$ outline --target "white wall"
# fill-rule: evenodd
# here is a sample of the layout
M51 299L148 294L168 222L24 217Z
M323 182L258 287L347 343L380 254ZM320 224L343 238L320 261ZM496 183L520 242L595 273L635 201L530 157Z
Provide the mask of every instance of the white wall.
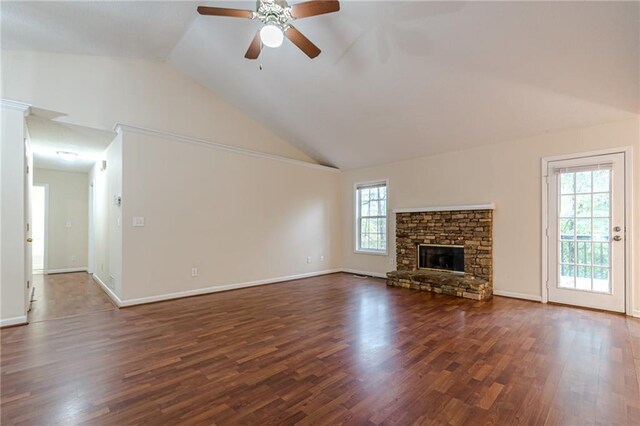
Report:
M78 270L86 270L88 263L88 177L87 173L43 169L35 168L34 173L34 184L48 184L48 222L46 239L47 253L47 272L51 273ZM71 227L66 227L68 222Z
M75 124L109 130L118 122L174 133L306 161L315 162L311 158L241 111L222 100L210 91L165 62L135 59L23 51L3 51L1 65L3 98L18 100L34 106L67 114L62 120Z
M94 258L91 263L95 276L114 292L116 296L120 297L122 293L121 271L122 267L122 243L121 208L115 204L114 197L122 194L122 136L118 135L103 154L101 158L89 173L89 181L92 186L93 195L92 199L93 207L92 227L94 235L91 241L93 245L91 252ZM106 160L107 169L101 170L102 160Z
M395 269L391 262L395 256L395 217L390 212L389 229L389 257L354 253L353 184L362 181L389 178L389 208L466 204L495 202L494 227L494 289L532 296L541 296L541 157L615 147L634 146L635 172L633 179L635 186L634 228L635 262L635 309L640 309L640 286L638 272L640 268L640 211L637 207L640 200L639 163L640 147L640 125L637 119L540 135L535 137L474 149L414 159L367 168L347 171L342 174L342 187L343 267L352 269L380 273Z
M0 326L17 324L26 322L25 278L25 198L24 188L25 170L24 166L25 160L24 140L25 134L23 109L5 107L3 102L2 110L0 164L0 187L1 191L0 222Z
M123 280L122 297L126 300L145 298L166 294L190 292L212 287L220 289L230 285L319 272L339 268L341 263L339 209L340 177L338 172L311 166L246 155L134 132L123 131ZM133 216L145 217L145 227L132 227ZM191 267L198 267L198 277L191 277Z

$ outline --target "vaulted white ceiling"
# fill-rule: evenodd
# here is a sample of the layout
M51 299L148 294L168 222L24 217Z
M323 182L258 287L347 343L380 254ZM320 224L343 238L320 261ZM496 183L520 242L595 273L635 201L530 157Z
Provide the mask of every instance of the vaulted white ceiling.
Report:
M352 168L512 140L550 131L630 118L639 112L640 74L640 4L636 2L380 2L343 1L341 12L300 20L294 24L324 51L312 61L288 42L278 49L265 48L258 62L242 58L260 22L241 19L197 16L195 9L198 4L255 9L255 2L232 2L72 2L64 3L2 2L2 24L3 48L90 54L162 58L258 120L323 163Z

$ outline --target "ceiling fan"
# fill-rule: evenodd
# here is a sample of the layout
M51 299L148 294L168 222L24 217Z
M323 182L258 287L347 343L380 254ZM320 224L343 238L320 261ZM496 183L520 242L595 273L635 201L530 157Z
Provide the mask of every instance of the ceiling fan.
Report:
M313 0L289 6L285 0L257 0L257 6L256 11L248 10L200 6L196 10L202 15L222 16L255 19L260 20L264 25L255 35L245 55L246 59L257 59L260 54L263 45L269 47L275 48L281 45L285 36L308 56L313 59L319 55L321 50L299 31L289 23L294 20L333 12L340 11L339 0Z

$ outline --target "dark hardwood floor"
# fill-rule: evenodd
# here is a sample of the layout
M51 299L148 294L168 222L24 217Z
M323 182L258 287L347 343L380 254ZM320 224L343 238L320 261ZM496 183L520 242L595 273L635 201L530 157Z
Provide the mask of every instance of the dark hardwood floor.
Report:
M105 293L88 273L82 272L74 273L52 274L49 275L33 274L33 280L35 290L28 321L34 322L53 319L105 310L112 310L116 308Z
M640 321L612 314L496 297L486 303L385 286L381 279L360 279L343 273L129 308L91 313L1 330L1 424L205 424L435 424L570 425L577 424L640 424L640 398L638 382L640 359Z

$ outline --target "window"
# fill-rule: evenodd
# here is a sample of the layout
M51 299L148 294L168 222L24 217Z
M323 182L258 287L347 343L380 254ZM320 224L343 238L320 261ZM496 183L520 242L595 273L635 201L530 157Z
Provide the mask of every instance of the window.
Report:
M381 182L356 184L356 251L368 253L383 254L387 254L387 182Z

